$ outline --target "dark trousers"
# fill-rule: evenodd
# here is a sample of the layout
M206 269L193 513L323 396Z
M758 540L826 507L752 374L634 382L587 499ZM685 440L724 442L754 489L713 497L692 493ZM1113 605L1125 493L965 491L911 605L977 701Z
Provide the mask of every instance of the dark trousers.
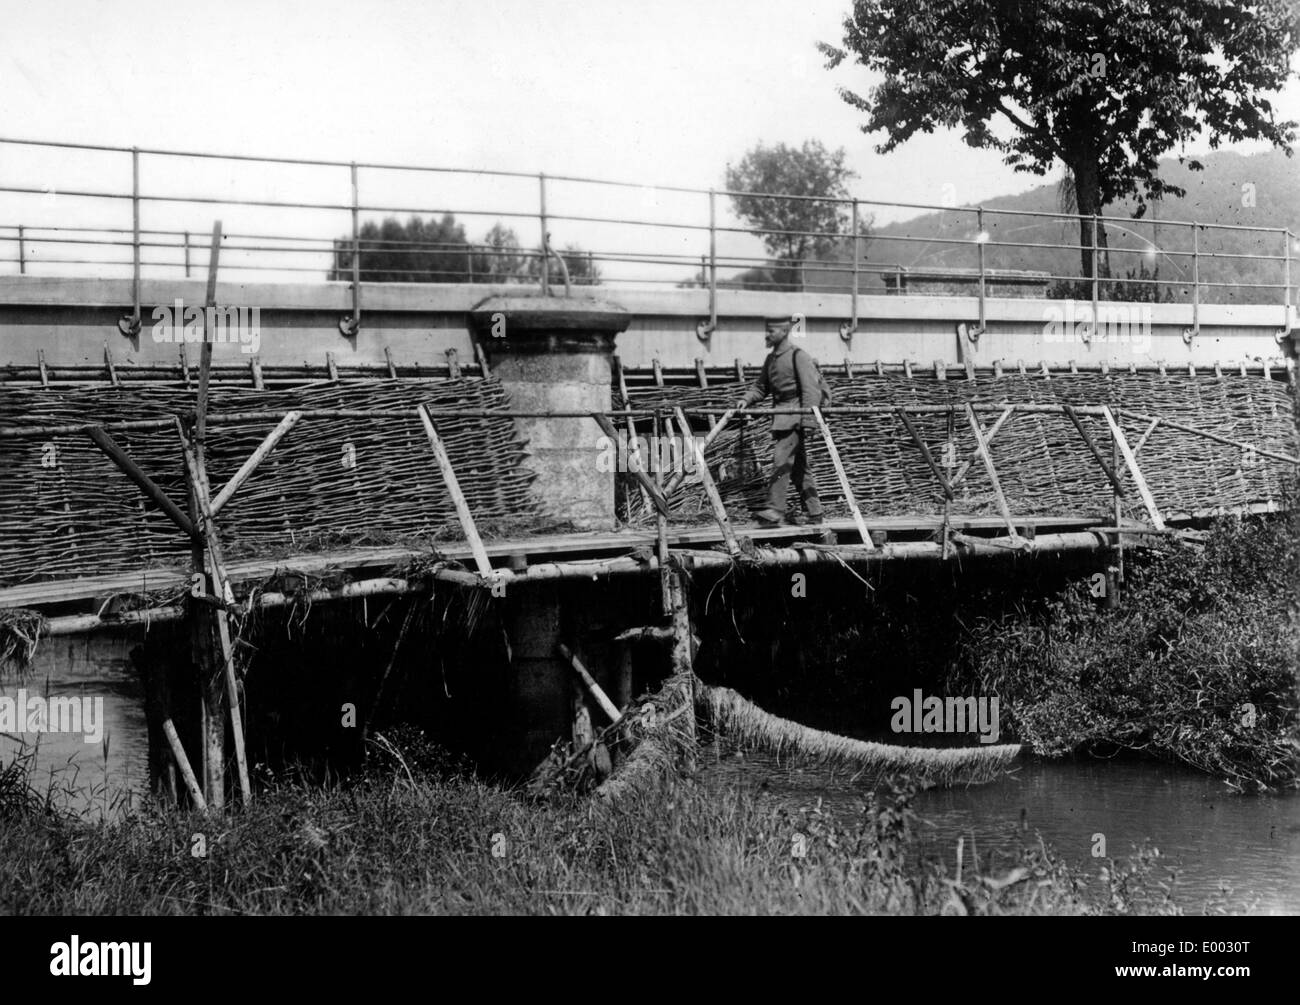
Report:
M815 478L808 464L805 439L808 434L801 428L773 432L773 467L767 502L768 508L784 516L787 508L787 498L792 474L799 491L805 511L809 516L821 516L822 510Z

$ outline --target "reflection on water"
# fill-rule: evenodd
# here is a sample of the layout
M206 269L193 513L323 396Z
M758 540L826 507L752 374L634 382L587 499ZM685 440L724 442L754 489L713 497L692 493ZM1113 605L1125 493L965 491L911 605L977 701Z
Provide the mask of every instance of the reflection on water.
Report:
M137 805L148 788L147 735L142 687L127 655L135 640L105 636L92 636L72 639L47 639L39 648L32 668L19 682L9 673L0 682L0 696L15 698L20 687L32 696L51 697L102 698L104 714L101 743L86 743L83 734L44 733L0 734L0 763L7 764L25 750L35 756L34 784L43 791L52 790L57 794L56 803L96 816Z
M1017 770L991 785L927 791L918 795L914 808L925 823L918 838L923 854L940 857L953 869L957 839L964 836L966 862L970 861L972 842L982 862L997 854L1006 861L1021 843L1038 841L1037 833L1062 856L1096 876L1100 865L1091 857L1095 834L1105 835L1106 854L1119 860L1145 840L1158 849L1165 864L1179 866L1175 898L1187 913L1199 913L1209 898L1234 912L1300 914L1300 792L1276 796L1234 796L1212 777L1169 765L1142 761L1043 761L1027 758ZM706 785L749 787L774 805L796 809L823 800L823 805L847 814L864 808L863 789L853 784L850 773L813 765L792 768L762 754L718 758L711 753L699 760Z

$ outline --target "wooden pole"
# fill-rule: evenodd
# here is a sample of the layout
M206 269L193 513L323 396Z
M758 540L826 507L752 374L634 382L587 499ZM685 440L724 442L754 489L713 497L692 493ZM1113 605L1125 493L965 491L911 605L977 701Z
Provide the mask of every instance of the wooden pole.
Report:
M1094 458L1102 468L1117 495L1124 496L1124 490L1115 470L1108 462L1102 454L1099 448L1086 429L1074 408L1069 405L1064 405L1063 408L1066 415L1070 420L1085 442Z
M456 510L480 576L492 576L493 570L466 499L460 487L447 451L425 406L421 403L416 410L432 446L446 487Z
M235 493L253 473L261 462L266 458L278 443L298 422L302 413L298 411L290 411L284 417L250 456L211 502L211 511L215 517Z
M226 573L217 529L209 500L209 488L203 464L192 444L186 447L182 439L187 461L191 488L204 526L206 569L213 593L223 606L213 606L201 617L208 621L209 634L215 629L231 724L234 748L241 797L245 805L251 802L252 796L245 749L245 740L228 614L224 605L233 603L234 595Z
M241 799L246 806L252 798L229 618L223 605L197 609L194 627L194 642L207 706L205 750L208 756L206 781L210 787L209 802L216 808L224 803L224 718L221 713L222 688L218 678L224 681L224 703L230 720ZM233 594L225 571L206 472L206 435L213 348L216 333L207 328L216 304L216 288L222 237L222 222L216 220L211 235L202 345L193 438L188 440L178 417L176 427L188 474L192 518L202 526L202 539L191 548L194 572L204 575L221 605L233 602Z
M569 663L585 687L612 723L616 723L622 719L622 713L598 684L575 653L566 644L560 643L557 650Z
M207 805L194 773L171 718L167 716L162 723L162 728L194 806L201 811L207 811Z
M819 408L814 407L812 411L820 429L847 504L852 514L856 526L865 547L875 548L870 533L856 500L847 474L827 423Z
M729 551L734 557L742 553L719 492L708 469L703 450L695 440L684 412L679 406L675 411L676 420L684 440L692 449L705 491L711 505Z
M975 437L978 450L983 461L992 486L999 509L1007 526L1011 544L1019 545L1021 539L1015 528L1006 498L1003 492L979 422L974 410L968 404L967 409L969 422Z
M736 409L729 409L722 414L710 429L701 445L701 449L706 451L726 426L735 413ZM680 471L672 473L664 489L665 494L669 494L675 490L685 478L685 471Z
M663 495L644 471L635 469L628 472L636 481L645 495L648 503L652 503L661 513L667 513L668 505ZM591 413L592 417L606 437L610 439L612 444L616 444L618 435L616 429L609 418L601 413Z
M1104 413L1115 441L1134 481L1154 526L1158 530L1165 530L1166 526L1147 483L1139 467L1135 456L1123 433L1122 429L1116 421L1109 408L1105 408Z
M644 506L647 510L652 504L652 498L648 486L648 479L645 475L646 470L640 449L634 416L628 415L627 420L630 459L635 469L644 476L638 480ZM628 407L630 402L626 380L620 358L616 354L612 359L617 374L619 390L623 406Z
M899 417L939 483L946 498L950 500L955 498L955 492L934 458L928 446L920 436L918 430L908 414L908 410L902 407L893 409Z
M660 585L661 609L665 618L670 617L671 601L671 591L669 577L668 521L666 512L661 510L656 512L656 551ZM656 411L652 427L656 443L661 443L666 427L666 420L661 419L660 413ZM663 487L663 470L660 456L654 465L654 480L659 495L666 497Z
M96 446L162 510L165 515L192 540L200 536L194 524L166 494L101 427L91 426L83 430Z

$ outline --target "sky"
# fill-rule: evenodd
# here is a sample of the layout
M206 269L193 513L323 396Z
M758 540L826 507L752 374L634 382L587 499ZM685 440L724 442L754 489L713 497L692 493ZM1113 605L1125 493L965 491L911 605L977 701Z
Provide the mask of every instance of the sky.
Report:
M866 89L865 70L847 63L828 72L815 42L839 43L849 0L666 0L662 2L482 0L466 4L372 0L349 3L233 0L32 3L0 0L5 6L0 56L0 137L221 152L563 174L695 187L721 186L725 167L758 142L797 144L810 137L847 150L857 196L886 201L967 204L1029 188L1043 180L1009 171L995 153L970 149L952 132L919 137L887 157L874 153L856 112L836 95L837 85ZM129 157L24 150L0 144L0 184L52 189L13 208L13 199L0 199L0 222L67 223L70 189L125 191L130 182ZM146 190L344 203L349 194L346 169L294 170L156 159L141 167ZM363 171L362 202L374 206L487 210L467 220L472 239L496 221L490 210L529 212L537 200L536 183ZM567 190L557 183L549 193L553 213L706 221L706 200L645 191ZM694 254L703 249L698 233L641 235L574 221L553 226L554 242L600 247L614 242ZM233 226L326 235L347 232L346 213L229 212ZM212 211L148 205L145 226L208 229ZM129 206L78 202L81 224L121 225ZM1294 80L1277 105L1282 116L1300 120L1300 88ZM879 222L910 214L880 209ZM526 243L529 220L517 226Z

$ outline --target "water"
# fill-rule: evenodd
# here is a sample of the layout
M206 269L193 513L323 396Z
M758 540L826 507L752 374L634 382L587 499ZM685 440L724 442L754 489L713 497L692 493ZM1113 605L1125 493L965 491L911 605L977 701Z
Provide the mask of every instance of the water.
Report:
M1145 761L1044 761L1028 758L1008 776L987 785L919 792L913 807L922 821L917 847L928 856L941 856L951 874L955 867L957 838L964 837L967 864L973 847L985 865L993 853L1006 863L1022 843L1036 843L1039 836L1060 855L1095 877L1101 867L1092 854L1096 835L1104 835L1106 856L1122 859L1145 841L1160 851L1162 863L1180 868L1174 898L1188 914L1199 913L1209 899L1231 911L1264 914L1300 914L1300 792L1264 797L1232 795L1214 778L1175 766ZM711 753L699 760L706 785L748 787L764 801L793 810L813 805L820 798L826 808L847 814L860 812L864 805L863 788L852 783L850 773L812 765L793 769L761 754L717 758Z
M0 680L0 697L15 698L20 688L33 697L81 697L103 700L103 732L99 743L88 743L83 733L0 733L0 764L8 764L24 750L35 757L33 784L43 791L53 789L56 803L92 818L118 814L139 801L148 788L148 739L143 690L127 653L136 641L108 636L69 638L43 640L30 671L19 681L10 673Z

